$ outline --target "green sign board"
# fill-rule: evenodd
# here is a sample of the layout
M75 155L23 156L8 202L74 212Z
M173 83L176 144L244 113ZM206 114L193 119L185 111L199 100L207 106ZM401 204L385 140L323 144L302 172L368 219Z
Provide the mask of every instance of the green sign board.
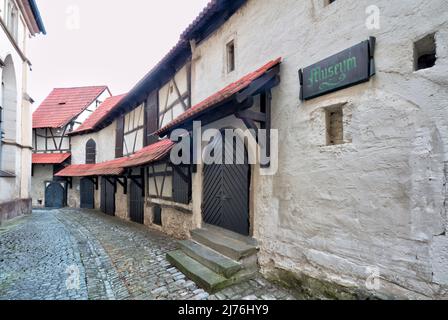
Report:
M375 73L374 55L375 45L375 38L371 37L370 39L343 51L306 68L299 70L301 89L301 100L307 100L332 92L346 88L363 82L367 82Z

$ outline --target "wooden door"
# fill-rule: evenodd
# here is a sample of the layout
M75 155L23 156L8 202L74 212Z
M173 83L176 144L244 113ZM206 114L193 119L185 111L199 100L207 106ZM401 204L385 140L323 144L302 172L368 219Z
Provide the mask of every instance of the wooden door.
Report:
M130 182L129 199L130 213L130 217L131 221L142 224L144 224L144 199L142 189L138 184L133 181ZM142 179L141 179L136 180L140 183Z
M81 179L80 184L80 207L84 209L94 209L95 207L95 186L92 180L84 178L85 179Z
M250 167L247 160L247 152L245 152L244 159L244 164L236 164L236 160L233 164L213 164L204 166L203 197L203 202L202 209L204 222L210 224L230 230L243 235L249 235L249 198L250 176ZM228 148L224 148L224 143L222 143L223 147L223 160L226 152L231 152L236 153L236 143Z
M107 179L103 178L101 180L101 211L106 214L111 216L115 216L115 187L113 183Z
M49 182L46 184L45 195L45 207L50 208L61 208L65 206L65 189L62 182L58 182L54 181L56 182Z

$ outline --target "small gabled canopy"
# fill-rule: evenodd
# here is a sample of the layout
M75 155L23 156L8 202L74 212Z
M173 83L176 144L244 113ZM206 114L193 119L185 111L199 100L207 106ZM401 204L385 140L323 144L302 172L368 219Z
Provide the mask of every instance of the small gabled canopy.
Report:
M225 102L233 100L237 103L241 103L255 93L262 87L268 83L274 81L279 71L276 67L278 67L282 60L282 58L278 58L269 62L254 72L248 74L237 81L230 84L221 90L197 104L182 114L167 125L156 132L155 135L162 136L173 130L182 126L182 125L195 120L206 113L214 112L215 108L221 106Z
M60 164L64 162L71 157L71 154L69 153L46 154L45 154L44 153L40 154L33 154L32 157L32 164Z

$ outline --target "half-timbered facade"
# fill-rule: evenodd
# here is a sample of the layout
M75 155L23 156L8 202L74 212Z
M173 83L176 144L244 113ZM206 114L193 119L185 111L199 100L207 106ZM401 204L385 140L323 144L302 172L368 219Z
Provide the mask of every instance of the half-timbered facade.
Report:
M55 174L70 163L72 145L69 133L79 128L88 117L111 95L106 85L95 87L67 88L54 89L33 114L33 122L32 193L34 206L57 207L64 207L67 203L67 181L55 178Z
M446 166L447 133L445 127L447 94L442 85L446 79L448 55L445 49L448 31L445 19L435 13L448 10L445 1L432 1L430 6L423 0L408 1L407 7L387 1L377 2L384 13L381 30L365 26L367 1L213 0L181 36L179 43L90 130L73 137L80 140L80 151L94 135L110 137L104 144L97 140L97 149L109 152L109 156L95 164L78 164L67 167L57 175L71 179L86 178L95 184L95 208L187 240L180 242L180 249L168 254L169 261L211 291L252 275L259 265L264 274L291 285L301 282L309 290L324 297L419 297L446 298L447 282ZM178 152L181 139L171 134L180 128L199 148L186 151L192 158L208 156L223 160L229 151L240 150L240 161L215 163L174 163L173 153ZM195 120L202 123L202 132L213 128L214 136L195 141ZM218 143L229 129L235 134L231 143ZM199 264L215 277L195 273ZM117 144L110 147L111 136ZM255 155L257 162L249 161Z
M28 90L28 78L32 58L27 50L28 42L31 37L46 33L38 8L34 0L0 0L0 81L1 85L0 92L0 221L31 213L31 160L32 152L31 129L31 106L33 102Z

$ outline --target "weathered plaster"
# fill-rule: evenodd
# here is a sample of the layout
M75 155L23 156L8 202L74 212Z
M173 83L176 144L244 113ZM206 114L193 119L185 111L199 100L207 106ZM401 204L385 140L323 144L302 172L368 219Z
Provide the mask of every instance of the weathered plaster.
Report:
M377 0L381 16L381 29L369 31L365 25L368 1L338 1L324 8L322 1L269 0L251 0L215 33L196 47L193 69L193 103L198 102L270 60L282 56L281 84L273 90L273 128L279 129L279 171L273 176L258 176L254 178L254 234L261 244L260 262L264 272L277 268L364 289L369 267L379 268L382 286L376 292L405 297L446 297L447 252L446 247L446 170L448 138L448 85L448 22L442 12L448 12L446 1L411 0L405 3ZM377 37L376 61L377 75L369 82L303 103L299 99L298 70L362 41L371 36ZM434 68L414 72L413 42L434 31L436 35L438 59ZM344 145L326 146L324 108L336 104L344 104ZM237 70L229 75L223 71L223 45L232 34L238 39Z

